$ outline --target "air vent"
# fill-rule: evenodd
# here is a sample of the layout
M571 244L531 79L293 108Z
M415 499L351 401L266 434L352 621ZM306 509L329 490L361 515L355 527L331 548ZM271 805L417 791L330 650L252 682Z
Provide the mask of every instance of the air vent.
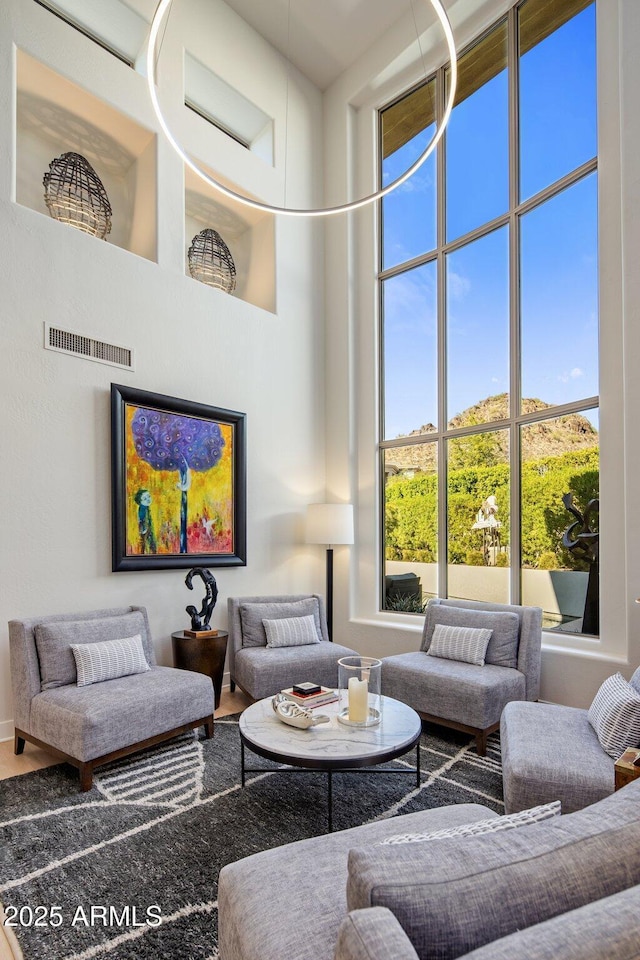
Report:
M58 352L66 353L129 370L134 370L134 353L132 349L123 346L111 344L80 334L60 329L45 322L45 348Z

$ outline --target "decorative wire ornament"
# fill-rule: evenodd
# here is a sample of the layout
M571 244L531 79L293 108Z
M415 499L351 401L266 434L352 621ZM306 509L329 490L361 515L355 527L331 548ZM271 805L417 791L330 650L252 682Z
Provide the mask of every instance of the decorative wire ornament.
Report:
M112 210L104 185L90 163L82 156L73 152L67 152L50 162L49 171L44 174L45 201L51 216L58 220L69 224L91 235L104 240L110 231Z
M175 151L192 171L205 182L226 196L254 209L266 212L299 217L322 217L341 212L350 212L382 198L406 181L419 169L433 151L443 135L453 109L457 84L457 65L455 43L449 19L440 0L424 0L425 4L430 3L443 29L448 49L450 64L450 78L449 93L441 122L423 152L405 172L385 187L357 200L329 207L319 208L299 209L273 205L256 200L229 188L205 172L188 154L171 131L162 113L156 91L156 48L158 36L163 18L174 0L159 0L151 25L146 61L147 87L155 115L167 139ZM418 41L422 53L419 34Z
M236 289L236 268L230 251L223 239L214 229L206 228L194 237L188 251L189 270L192 277L201 282L230 294Z

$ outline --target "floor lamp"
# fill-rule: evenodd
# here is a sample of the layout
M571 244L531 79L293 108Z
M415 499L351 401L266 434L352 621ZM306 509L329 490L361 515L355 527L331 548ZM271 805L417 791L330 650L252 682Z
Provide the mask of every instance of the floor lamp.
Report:
M310 544L320 544L327 545L326 556L326 599L328 632L329 640L333 640L333 545L354 544L353 508L352 504L320 503L307 505L306 522L306 542Z

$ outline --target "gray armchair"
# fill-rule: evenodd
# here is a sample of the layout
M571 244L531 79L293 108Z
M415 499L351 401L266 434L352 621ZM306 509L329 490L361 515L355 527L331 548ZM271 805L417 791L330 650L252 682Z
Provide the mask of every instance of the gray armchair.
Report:
M478 755L485 756L488 736L499 728L501 715L506 704L512 701L536 701L539 695L541 656L541 608L470 601L433 599L427 607L421 650L383 658L382 675L382 693L411 705L426 721L443 725L475 736ZM474 612L516 614L517 620L509 618L515 629L511 646L504 645L482 666L427 655L435 622L439 617L438 610L443 607L462 608L466 612L465 619L471 620ZM478 621L477 626L488 626Z
M91 789L94 768L203 725L208 738L213 735L214 690L211 679L203 674L157 666L145 607L129 607L11 621L9 625L10 654L15 718L15 754L21 754L27 740L79 768L81 790ZM69 645L120 639L138 634L141 638L145 657L150 669L143 672L78 687L74 657Z
M295 683L310 681L329 687L338 686L338 660L343 657L357 655L357 651L329 641L323 598L317 595L302 594L285 596L234 597L228 599L229 662L231 690L237 685L249 696L256 700L272 696ZM301 601L311 601L306 613L314 609L322 638L321 642L300 646L267 648L265 639L250 635L246 615L243 623L242 606L264 605L265 617L279 618L292 615L286 607Z

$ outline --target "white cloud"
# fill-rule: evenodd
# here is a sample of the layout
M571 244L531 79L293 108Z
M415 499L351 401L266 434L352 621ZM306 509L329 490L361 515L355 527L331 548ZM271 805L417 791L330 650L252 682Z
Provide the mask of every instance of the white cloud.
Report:
M585 375L583 370L578 367L573 367L570 372L564 371L562 374L558 375L558 380L563 383L567 383L571 380L575 380L580 378Z
M452 301L460 301L464 299L471 290L471 280L451 270L447 272L448 294Z

